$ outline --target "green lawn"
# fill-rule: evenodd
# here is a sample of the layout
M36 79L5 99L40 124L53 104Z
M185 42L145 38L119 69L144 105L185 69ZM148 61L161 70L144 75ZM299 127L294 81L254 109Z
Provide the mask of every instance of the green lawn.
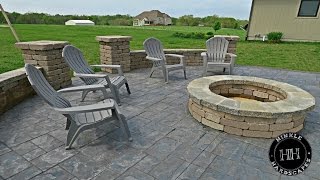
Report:
M205 40L176 38L171 35L175 32L204 32L213 31L213 29L208 27L178 27L174 26L166 27L135 27L101 26L84 27L78 26L42 25L15 25L15 28L21 40L22 41L45 40L61 40L68 41L72 44L80 48L90 63L99 63L99 46L95 38L97 35L129 35L133 37L131 44L131 49L143 49L142 44L145 39L149 37L155 37L160 39L166 48L205 48ZM273 44L262 42L250 42L244 41L245 32L241 30L227 29L218 30L216 34L236 35L240 36L241 40L238 45L237 50L238 57L237 64L246 65L274 67L295 70L320 72L320 43L289 43ZM0 54L0 73L15 69L23 66L23 61L20 50L14 47L15 40L11 34L9 28L0 26L0 45L1 49Z

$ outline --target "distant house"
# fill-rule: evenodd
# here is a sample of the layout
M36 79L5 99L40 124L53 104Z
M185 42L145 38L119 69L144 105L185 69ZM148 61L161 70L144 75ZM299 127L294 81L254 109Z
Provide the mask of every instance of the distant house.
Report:
M134 18L133 22L133 26L140 26L157 25L170 25L172 24L172 20L170 16L167 14L163 13L158 10L152 10L150 11L145 11L140 14Z
M283 32L283 41L320 41L320 21L319 12L320 0L253 0L251 10L249 23L247 31L247 40L260 40L270 32Z
M94 25L96 24L92 21L88 20L70 20L66 22L65 21L65 25Z

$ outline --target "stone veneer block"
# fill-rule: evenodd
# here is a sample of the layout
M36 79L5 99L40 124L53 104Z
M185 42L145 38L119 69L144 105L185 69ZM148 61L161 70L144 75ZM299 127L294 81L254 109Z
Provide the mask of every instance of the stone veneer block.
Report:
M242 116L238 116L230 114L225 114L225 118L230 120L243 122L245 119L246 118Z
M245 121L249 123L264 124L271 124L275 123L276 119L265 118L253 117L245 117Z
M212 128L215 129L223 131L224 130L224 126L220 124L210 121L204 118L202 118L202 124L203 124Z
M127 72L131 70L130 54L130 42L132 38L131 36L97 36L96 39L99 42L100 46L100 58L101 64L114 65L121 65L123 72ZM103 69L101 70L112 73L116 73L118 72L114 69L101 68Z
M275 123L278 124L284 124L288 123L292 121L292 117L279 117L281 118L277 118Z
M243 89L231 88L230 88L229 90L229 94L243 94L244 90L243 92Z
M272 134L272 138L275 138L281 135L281 134L289 132L289 130L283 130L281 131L273 131Z
M303 124L304 122L305 117L304 119L304 117L293 121L294 125L293 128L294 126L294 128L299 126Z
M69 44L67 41L50 41L44 40L46 41L42 41L20 42L15 44L16 47L21 49L23 54L24 62L37 66L42 67L44 75L53 88L58 89L66 87L71 84L71 79L69 66L64 62L62 55L62 51L64 47Z
M48 50L59 49L63 49L64 46L68 44L70 44L66 41L52 41L43 40L39 41L23 42L19 42L15 44L16 47L23 50L37 50L41 51Z
M202 117L205 117L205 113L202 109L201 111L201 108L198 107L198 104L197 106L194 102L191 107L192 111L196 113Z
M260 131L254 131L248 130L244 130L243 132L243 136L251 137L266 138L271 138L272 136L272 132Z
M230 134L239 135L239 136L243 135L243 130L241 129L228 126L224 126L224 131Z
M269 129L269 125L267 124L257 124L253 123L255 124L249 124L249 130L264 131L268 131Z
M205 118L208 120L212 121L216 123L220 123L221 117L215 114L207 113L205 113Z
M294 133L298 132L302 130L304 126L303 124L300 125L294 128L289 130L289 132L294 132Z
M237 128L243 129L247 129L249 128L249 124L246 122L241 122L230 120L223 118L221 120L221 124L224 125Z
M253 94L253 90L249 89L245 89L244 92L245 96L246 95L252 96Z
M202 122L202 117L198 114L194 112L191 112L191 113L196 120L200 122Z
M254 96L267 99L269 95L266 93L258 91L253 91L253 96Z
M275 131L288 130L293 128L294 127L294 123L292 122L285 124L274 124L270 125L270 131Z

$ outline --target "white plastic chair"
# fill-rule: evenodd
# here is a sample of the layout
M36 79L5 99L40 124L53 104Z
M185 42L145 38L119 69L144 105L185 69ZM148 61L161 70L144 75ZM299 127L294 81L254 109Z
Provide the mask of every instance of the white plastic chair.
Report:
M113 96L119 105L120 105L120 101L119 88L125 85L127 90L128 94L131 94L129 86L127 80L124 75L123 73L120 65L91 65L91 67L108 68L118 69L117 70L119 75L115 77L110 79L108 75L106 74L95 74L95 72L91 69L89 65L86 61L80 49L70 45L66 45L63 50L62 55L63 56L65 61L69 66L75 73L74 74L75 76L80 78L85 84L89 85L98 84L103 85L107 88L110 88L111 92L112 92ZM90 91L83 91L82 97L82 101L84 100L86 96Z
M25 67L27 73L28 79L33 88L37 93L41 97L51 106L57 111L67 117L67 121L68 121L66 129L69 129L67 137L66 149L70 149L72 145L80 133L86 130L91 128L96 127L104 123L111 121L119 121L122 129L130 142L132 140L130 132L124 115L120 113L117 103L112 99L106 99L99 103L90 105L80 106L72 106L70 102L53 89L52 87L47 81L41 72L37 68L30 64L26 64ZM106 95L106 90L104 86L100 85L90 85L88 86L69 88L59 91L60 92L66 92L92 90L101 90Z
M211 71L213 68L218 67L225 68L229 70L229 74L232 74L237 55L231 53L227 53L229 42L223 37L213 37L206 41L207 52L202 52L201 55L203 58L203 68L204 68L203 72L203 76L206 76L208 71ZM230 62L226 62L226 55L230 56L231 58Z
M186 74L186 69L183 55L173 54L165 54L163 50L163 47L159 39L153 38L148 38L148 39L144 41L143 45L147 55L146 59L150 60L153 62L153 66L150 73L150 77L151 77L154 71L158 69L162 70L165 80L166 83L168 83L168 75L170 71L179 70L183 70L184 74L184 78L187 79ZM166 56L168 56L180 58L180 62L179 64L167 65L166 62Z

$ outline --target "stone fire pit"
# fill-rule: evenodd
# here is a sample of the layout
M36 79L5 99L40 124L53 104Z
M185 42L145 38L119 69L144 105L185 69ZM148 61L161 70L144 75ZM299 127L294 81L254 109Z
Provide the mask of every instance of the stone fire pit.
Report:
M297 132L303 129L306 113L314 108L315 104L315 98L307 92L295 86L271 80L253 77L239 76L212 76L197 79L191 82L187 87L190 99L188 104L189 110L193 117L204 125L232 134L250 137L271 138L276 137L285 132Z

